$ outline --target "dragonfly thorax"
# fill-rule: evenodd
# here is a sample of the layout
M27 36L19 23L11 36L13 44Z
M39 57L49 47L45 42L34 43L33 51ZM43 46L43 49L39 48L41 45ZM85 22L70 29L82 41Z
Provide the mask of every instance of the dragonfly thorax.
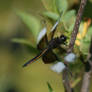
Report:
M66 36L62 35L59 37L55 38L50 41L49 40L48 48L52 49L56 48L62 44L64 44L64 43L66 40Z

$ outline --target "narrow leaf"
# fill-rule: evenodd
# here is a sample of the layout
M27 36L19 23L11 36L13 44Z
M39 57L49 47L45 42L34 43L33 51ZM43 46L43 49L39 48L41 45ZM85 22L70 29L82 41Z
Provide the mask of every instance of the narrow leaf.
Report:
M23 44L29 46L33 48L35 48L31 42L25 39L21 38L20 39L18 38L13 38L11 41L15 43L18 43Z
M21 38L20 39L18 38L13 38L11 41L15 43L17 43L25 45L28 49L28 51L32 52L30 53L34 53L38 52L35 46L29 41L25 39Z
M81 81L81 77L78 77L71 85L73 89L76 85L79 85L77 84Z
M72 31L73 29L73 28L75 21L75 10L71 10L67 12L66 12L63 17L62 20L66 30Z
M55 21L59 18L59 15L55 13L51 12L44 12L43 15Z
M57 11L56 7L55 0L41 0L44 6L47 11L51 11L56 12Z
M68 9L68 5L67 0L56 0L56 4L58 12L61 13L61 12L66 13L64 12Z
M67 11L63 17L63 21L67 21L70 20L74 15L75 17L75 10L69 10L71 11Z
M33 34L35 39L36 39L37 36L40 30L40 25L41 27L39 20L37 20L34 16L27 14L28 13L18 11L17 14L27 26L32 34Z
M49 92L53 92L53 90L49 82L47 82L47 87L48 85Z

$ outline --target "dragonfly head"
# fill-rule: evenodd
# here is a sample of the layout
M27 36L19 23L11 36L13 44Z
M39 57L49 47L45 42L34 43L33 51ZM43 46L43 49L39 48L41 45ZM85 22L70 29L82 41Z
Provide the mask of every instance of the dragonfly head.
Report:
M60 41L61 43L65 43L65 42L67 39L67 37L63 35L60 36Z

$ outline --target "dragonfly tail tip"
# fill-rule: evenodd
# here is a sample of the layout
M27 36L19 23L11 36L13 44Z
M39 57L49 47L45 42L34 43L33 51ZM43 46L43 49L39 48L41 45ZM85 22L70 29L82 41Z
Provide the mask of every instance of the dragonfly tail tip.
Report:
M24 67L22 68L26 67L26 64L25 64L21 66Z

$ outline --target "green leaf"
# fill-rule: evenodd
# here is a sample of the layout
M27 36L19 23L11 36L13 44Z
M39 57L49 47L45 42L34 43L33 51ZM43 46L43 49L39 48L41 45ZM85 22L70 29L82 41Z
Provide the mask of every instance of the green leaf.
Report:
M86 42L82 40L80 46L80 50L83 54L87 55L89 51L90 42Z
M92 37L92 24L88 29L87 36L90 37L88 36Z
M68 5L67 0L56 0L56 4L58 12L61 13L61 12L65 13L68 8Z
M86 42L90 44L90 42L92 35L92 26L90 27L89 27L88 31L85 36L83 40L83 42Z
M49 11L57 12L55 1L56 0L41 0L46 10Z
M71 17L75 16L75 10L69 10L71 11L67 11L63 17L63 21L67 21L70 20L71 18ZM70 22L70 21L69 21L69 22Z
M81 51L82 52L87 55L89 52L89 48L91 40L92 34L92 25L90 28L89 26L88 33L87 31L86 35L81 41L80 49Z
M80 34L82 34L84 27L84 22L81 22L79 29Z
M35 48L31 42L25 39L21 38L13 38L11 41L15 43L18 43L23 44L30 47L31 48Z
M78 77L77 80L76 78L72 84L72 88L73 88L77 85L79 85L77 84L81 81L81 77Z
M59 15L55 13L51 12L44 12L43 15L55 21L59 18Z
M53 90L49 82L47 82L48 87L49 91L49 92L53 92Z
M24 12L17 11L16 14L17 12L17 14L27 26L32 34L33 34L34 38L36 39L38 34L40 30L41 25L40 24L39 19L38 21L35 17Z
M65 29L69 31L72 31L74 26L75 20L75 10L71 10L67 12L66 12L63 17L62 19Z

